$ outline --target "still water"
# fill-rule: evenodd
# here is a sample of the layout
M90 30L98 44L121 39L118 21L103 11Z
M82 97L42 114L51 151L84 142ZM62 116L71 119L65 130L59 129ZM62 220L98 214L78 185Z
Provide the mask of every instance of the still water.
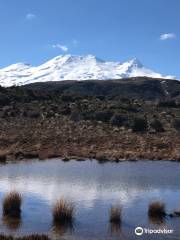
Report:
M96 239L103 240L110 239L180 239L180 218L170 218L166 217L163 221L159 221L148 218L147 211L149 202L156 200L162 200L166 205L167 211L180 210L180 163L160 161L155 162L149 161L111 163L109 162L101 164L94 160L64 162L58 158L45 161L38 161L38 160L14 163L9 163L5 165L0 165L0 233L16 235L25 235L33 233L43 233L48 234L55 239L87 239L85 240ZM58 227L53 226L51 212L53 204L61 197L72 201L75 207L75 221L72 227ZM21 221L13 223L3 221L2 216L2 201L4 194L12 190L17 190L22 194L23 200ZM138 238L134 233L134 229L138 226L153 229L173 229L175 233L167 235L149 235L145 234ZM123 207L122 222L120 226L109 224L109 210L112 204L119 204Z

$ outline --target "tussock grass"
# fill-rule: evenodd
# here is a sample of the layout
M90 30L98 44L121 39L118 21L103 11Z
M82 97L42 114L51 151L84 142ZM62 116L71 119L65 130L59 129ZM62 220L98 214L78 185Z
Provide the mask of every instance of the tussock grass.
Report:
M178 217L180 217L180 211L174 211L174 214Z
M0 163L6 163L7 158L6 155L1 155L0 153Z
M53 208L53 220L55 224L63 224L72 223L74 218L74 206L69 202L64 199L61 199L57 201Z
M3 216L6 217L10 217L19 218L21 214L21 206L22 200L21 195L17 192L11 192L9 193L4 197L3 202Z
M170 217L180 217L180 211L174 211L174 212L169 214Z
M110 213L108 214L110 214L109 221L112 223L121 223L122 217L122 207L118 205L114 206L113 205L110 209Z
M162 217L166 216L165 205L163 202L155 201L157 202L152 202L149 204L148 211L148 215L151 217Z

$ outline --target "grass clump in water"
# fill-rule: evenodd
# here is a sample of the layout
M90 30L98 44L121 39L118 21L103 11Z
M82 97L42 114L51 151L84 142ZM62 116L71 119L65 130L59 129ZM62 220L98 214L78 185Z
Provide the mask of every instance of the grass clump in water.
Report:
M157 202L152 202L149 204L148 213L149 217L162 217L166 216L165 205L163 202L155 201Z
M22 200L21 195L17 192L11 192L9 193L4 197L3 202L3 216L5 217L9 217L20 218L21 212L21 206Z
M72 223L74 218L74 206L69 202L63 199L59 199L61 200L57 201L53 208L53 219L55 224L63 224Z
M117 223L117 224L121 223L122 219L122 207L118 205L116 206L112 206L110 210L110 217L109 221L112 223Z

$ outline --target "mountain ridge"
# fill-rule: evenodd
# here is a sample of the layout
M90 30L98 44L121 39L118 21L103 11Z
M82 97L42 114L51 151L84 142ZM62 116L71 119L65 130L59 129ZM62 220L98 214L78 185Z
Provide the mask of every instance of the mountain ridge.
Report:
M171 76L164 76L147 68L136 58L131 59L125 62L105 61L100 59L93 55L87 55L83 56L73 55L68 54L66 55L60 55L38 66L32 66L26 63L17 63L0 69L0 85L5 87L16 86L24 85L37 82L61 81L64 80L101 80L118 79L134 77L150 77L154 78L175 79Z

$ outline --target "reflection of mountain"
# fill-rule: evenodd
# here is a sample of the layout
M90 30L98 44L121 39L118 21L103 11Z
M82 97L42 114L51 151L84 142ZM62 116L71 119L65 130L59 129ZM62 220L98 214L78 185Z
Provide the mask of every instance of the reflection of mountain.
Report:
M109 163L101 165L96 162L97 161L91 162L90 161L80 162L73 161L66 163L62 162L59 160L49 160L51 161L26 163L11 164L0 167L0 191L3 192L13 189L17 189L21 192L34 194L46 199L48 201L53 202L62 195L78 203L80 200L83 207L91 207L99 199L106 201L110 200L130 203L137 197L144 194L158 196L160 191L179 190L178 182L179 174L179 164L168 162L143 162L131 163L129 162L117 164Z

